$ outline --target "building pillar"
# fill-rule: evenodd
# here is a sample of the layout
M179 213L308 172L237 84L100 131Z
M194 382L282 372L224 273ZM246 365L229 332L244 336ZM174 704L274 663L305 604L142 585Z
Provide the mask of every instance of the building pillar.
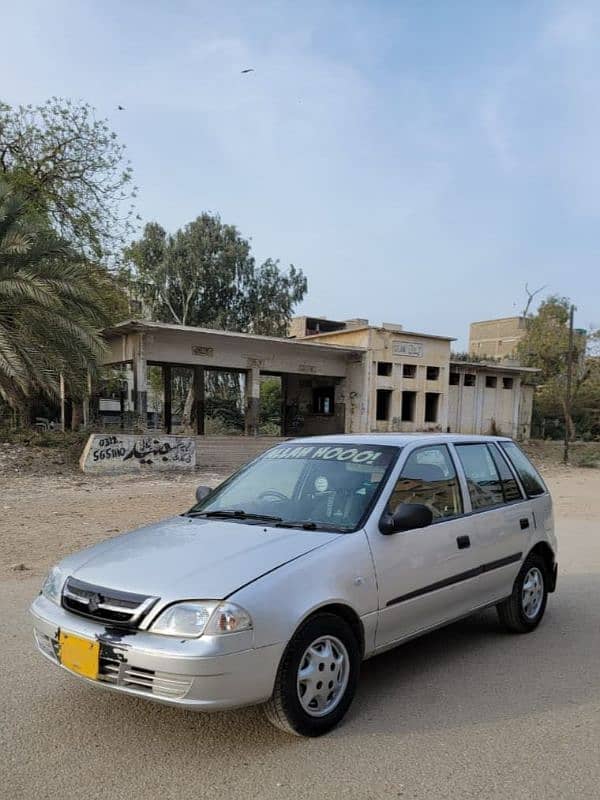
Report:
M205 431L205 377L204 368L200 366L195 366L193 380L193 394L192 421L195 426L197 435L204 435Z
M485 387L486 375L480 372L476 372L476 384L475 389L476 395L474 417L474 428L473 433L480 435L484 434L483 427L483 419L485 396Z
M168 434L172 434L172 369L171 365L163 365L162 369L163 387L163 419L165 432Z
M511 437L515 439L520 439L520 433L519 427L520 419L520 409L523 397L521 377L514 376L512 390L513 396L513 405L512 426Z
M280 417L281 421L280 436L287 436L287 429L286 425L287 415L288 380L288 375L285 373L281 375L281 406Z
M133 360L134 405L135 414L142 422L145 428L147 421L147 366L144 347L144 334L139 334L138 341L134 347Z
M259 423L260 401L260 369L254 367L246 371L245 394L245 434L249 436L254 436L258 435Z
M449 367L440 367L439 380L439 386L442 387L439 393L438 408L438 424L442 432L448 432L449 422Z

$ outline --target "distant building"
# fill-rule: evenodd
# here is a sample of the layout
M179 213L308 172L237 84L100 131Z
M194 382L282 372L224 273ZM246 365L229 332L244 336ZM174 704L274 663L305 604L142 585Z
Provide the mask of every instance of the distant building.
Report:
M450 361L448 430L468 434L488 433L509 436L520 440L529 438L530 432L535 388L530 379L540 370L502 364L492 364Z
M172 382L175 371L186 370L193 387L191 414L197 435L205 434L205 373L222 371L238 374L244 393L244 423L246 434L256 436L259 430L262 376L280 378L282 403L280 433L284 436L348 433L442 431L472 433L499 433L523 439L530 434L532 387L529 382L536 370L507 365L453 361L451 357L451 337L408 331L398 324L369 325L366 319L336 321L314 317L293 319L288 339L129 319L103 331L107 347L103 364L120 368L127 376L118 397L102 399L100 404L111 403L116 407L99 411L134 415L150 427L160 427L171 433L180 424L173 406ZM155 384L158 368L160 385Z
M470 327L468 352L476 360L484 359L516 360L516 347L526 332L526 318L522 316L514 316L470 323Z
M360 347L368 353L364 382L367 387L367 402L361 412L357 430L389 432L393 431L412 432L435 430L476 434L497 433L523 439L530 436L533 394L532 376L539 370L506 365L452 361L450 349L452 338L407 331L399 324L387 323L377 326L369 325L367 320L336 321L313 317L301 317L293 320L294 336L315 342Z

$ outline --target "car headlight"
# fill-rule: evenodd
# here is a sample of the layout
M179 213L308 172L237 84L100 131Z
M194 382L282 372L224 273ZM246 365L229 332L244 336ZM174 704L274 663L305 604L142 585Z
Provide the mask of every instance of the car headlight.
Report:
M252 622L249 614L244 609L230 602L208 601L187 601L172 605L163 611L149 629L153 632L173 636L180 636L186 638L196 638L205 633L209 635L219 635L247 630L252 628Z
M42 595L59 606L61 602L61 596L64 580L62 573L57 567L53 567L44 580L41 589Z

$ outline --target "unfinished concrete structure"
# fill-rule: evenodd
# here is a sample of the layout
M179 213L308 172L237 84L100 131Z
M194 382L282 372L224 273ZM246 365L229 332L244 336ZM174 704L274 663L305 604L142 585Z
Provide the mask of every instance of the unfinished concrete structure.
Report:
M130 365L132 372L132 385L128 402L142 419L148 413L148 366L162 367L164 401L163 414L163 427L169 434L172 429L171 390L172 370L177 367L187 367L193 370L194 378L192 418L198 435L204 435L205 371L216 370L237 373L242 376L245 389L245 431L247 435L256 435L258 431L261 374L281 376L284 407L282 435L335 433L353 429L352 411L345 402L347 392L361 391L361 387L352 383L361 377L359 366L363 360L363 353L357 348L294 341L289 339L261 336L130 319L102 332L109 348L103 362L105 366ZM301 431L297 421L301 409L302 415Z
M205 435L205 382L208 371L226 371L237 375L244 393L244 427L246 435L255 439L259 433L260 393L261 376L278 376L281 380L281 437L332 433L448 431L470 433L500 432L522 439L529 435L533 389L528 383L533 369L451 361L451 338L408 331L393 323L371 326L366 320L351 320L346 323L307 317L297 320L291 328L295 338L277 338L138 320L125 321L103 331L109 349L103 363L107 366L127 366L129 373L126 402L143 426L151 421L169 433L173 432L172 380L175 370L185 368L193 373L191 397L193 433ZM162 375L160 415L156 414L156 397L149 393L148 367L160 366Z
M448 431L469 434L487 433L510 436L517 439L528 439L530 434L533 405L534 386L527 381L539 370L534 369L496 364L488 364L453 361L450 363L449 388Z
M526 333L526 318L522 316L514 316L470 323L469 336L469 354L475 359L485 359L516 360L516 347Z
M322 331L325 323L336 324L337 330L313 334L308 327L303 340L313 343L326 343L359 348L363 353L360 407L355 397L356 410L353 416L358 431L392 432L443 431L447 429L448 403L448 378L451 338L407 331L400 325L385 322L380 326L370 326L366 320L351 320L348 324L304 317L313 327L317 321ZM301 338L297 327L295 335Z

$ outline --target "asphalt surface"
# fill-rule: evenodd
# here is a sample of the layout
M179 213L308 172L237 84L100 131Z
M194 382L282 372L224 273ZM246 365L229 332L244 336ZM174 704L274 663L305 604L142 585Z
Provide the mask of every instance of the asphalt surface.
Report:
M503 633L491 611L436 632L365 663L358 695L344 724L325 738L305 740L281 734L264 720L260 708L210 715L193 714L92 688L45 661L33 648L26 606L39 587L39 577L16 576L0 583L0 790L8 798L97 798L178 798L428 798L598 799L600 790L600 532L594 520L560 519L561 571L558 592L551 597L545 619L536 632L522 637Z

